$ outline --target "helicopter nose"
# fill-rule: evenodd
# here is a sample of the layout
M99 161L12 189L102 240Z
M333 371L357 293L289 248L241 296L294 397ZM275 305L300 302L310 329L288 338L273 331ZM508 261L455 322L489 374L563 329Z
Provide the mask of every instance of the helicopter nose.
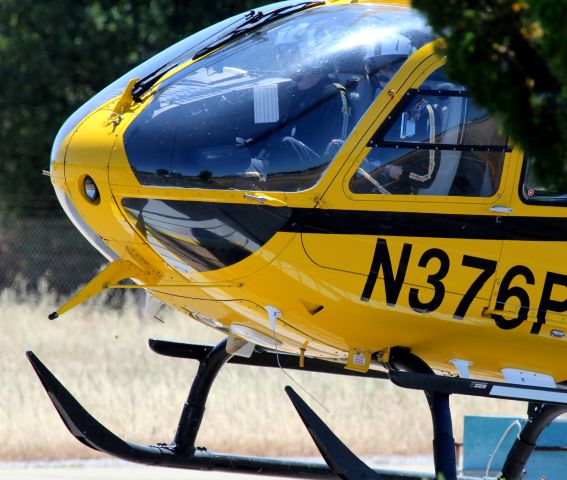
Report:
M92 113L78 125L70 135L67 144L64 156L64 175L66 188L76 208L85 214L85 218L98 218L101 213L96 210L103 203L109 203L111 199L111 194L108 182L108 164L116 138L115 125L108 125L109 111L102 109ZM52 170L60 169L61 155L57 154L52 165Z
M70 135L66 134L63 127L62 127L54 141L51 152L49 171L49 175L56 192L63 190L65 185L64 172L64 165L66 149Z
M114 252L102 238L110 239L115 236L111 232L122 219L114 207L108 179L108 163L117 138L116 126L107 121L112 112L108 109L103 108L79 117L72 118L64 124L55 140L52 150L50 169L51 180L60 203L70 219L86 238L109 260L118 258Z

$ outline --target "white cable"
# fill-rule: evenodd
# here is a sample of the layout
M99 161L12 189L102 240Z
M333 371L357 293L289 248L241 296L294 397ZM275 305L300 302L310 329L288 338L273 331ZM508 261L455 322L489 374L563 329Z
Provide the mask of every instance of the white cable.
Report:
M489 460L486 469L484 479L489 479L489 473L492 462L498 450L510 431L516 425L521 433L522 426L518 419L516 420L507 427L493 451L489 457Z
M276 320L274 319L271 323L274 342L277 361L278 365L280 369L289 379L292 382L304 392L321 407L328 413L331 411L320 401L304 387L294 378L282 367L280 362L278 344L279 342L276 337Z
M279 356L279 352L276 344L276 356L279 368L288 378L302 390L313 400L328 413L331 411L320 401L304 387L283 368L280 363Z

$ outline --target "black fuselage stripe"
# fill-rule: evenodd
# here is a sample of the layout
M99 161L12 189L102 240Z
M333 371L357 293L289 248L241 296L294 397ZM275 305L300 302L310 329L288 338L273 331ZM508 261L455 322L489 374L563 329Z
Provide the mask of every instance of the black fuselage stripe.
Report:
M559 217L535 217L447 214L438 214L407 212L340 210L293 208L291 217L279 231L312 234L359 235L463 239L532 241L567 241L567 218Z

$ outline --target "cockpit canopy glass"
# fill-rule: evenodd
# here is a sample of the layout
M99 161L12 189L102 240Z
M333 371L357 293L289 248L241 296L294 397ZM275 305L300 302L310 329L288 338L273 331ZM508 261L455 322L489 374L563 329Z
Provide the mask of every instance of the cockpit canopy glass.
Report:
M163 82L148 105L126 130L124 139L127 156L138 180L145 185L194 188L278 191L301 191L315 185L357 122L384 86L383 81L392 76L414 51L432 40L432 33L421 16L411 10L373 5L334 6L310 9L267 24L188 66Z

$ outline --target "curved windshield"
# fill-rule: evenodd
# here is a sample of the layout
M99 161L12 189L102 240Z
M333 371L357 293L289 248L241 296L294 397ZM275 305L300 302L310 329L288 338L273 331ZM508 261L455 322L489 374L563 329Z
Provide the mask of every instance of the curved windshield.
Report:
M54 141L51 153L51 163L53 162L62 143L69 134L87 114L120 94L131 79L145 76L162 66L171 63L177 63L190 58L200 49L227 30L233 28L241 22L246 13L242 13L224 20L198 32L178 42L147 60L125 74L94 96L73 113L65 122L59 131ZM256 13L268 11L274 7L266 6L255 9ZM278 5L294 5L294 0L283 2Z
M314 8L268 24L187 67L162 83L150 103L130 125L124 135L126 153L138 180L145 185L203 188L275 191L298 191L307 189L316 184L354 126L383 87L384 76L393 75L414 51L433 38L422 17L410 10L374 5L346 5Z

